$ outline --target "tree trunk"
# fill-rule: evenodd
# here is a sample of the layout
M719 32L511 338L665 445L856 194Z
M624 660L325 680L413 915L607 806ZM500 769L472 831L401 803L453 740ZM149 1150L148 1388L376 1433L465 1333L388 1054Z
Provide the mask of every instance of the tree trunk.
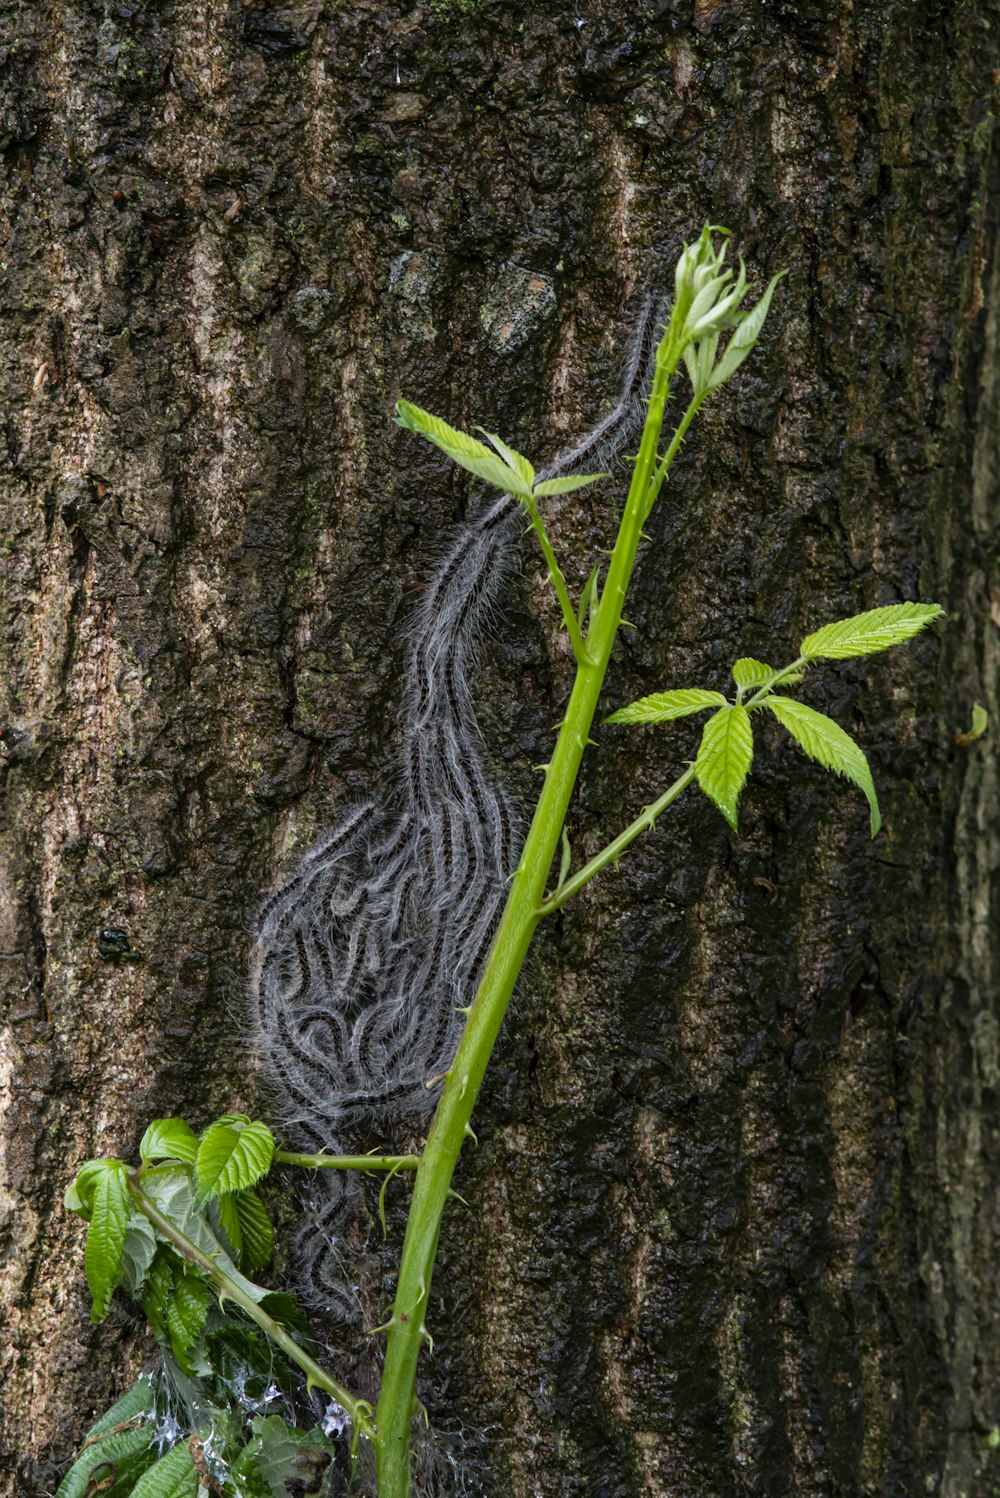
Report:
M804 632L829 619L907 597L943 602L948 624L907 650L817 672L806 697L857 735L872 760L887 829L871 843L862 799L766 731L736 835L693 793L544 932L479 1107L479 1149L464 1156L435 1281L427 1399L492 1495L711 1498L868 1494L986 1498L1000 1490L1000 1369L996 759L989 740L955 745L979 699L999 722L997 544L997 0L596 2L244 3L5 0L2 30L4 484L2 946L6 999L3 1063L4 1494L53 1492L84 1429L152 1356L145 1329L124 1314L91 1328L79 1223L60 1207L73 1168L90 1155L131 1157L150 1117L265 1108L241 1022L247 951L257 901L349 797L383 793L390 780L407 623L417 590L469 499L463 479L389 423L400 393L466 427L481 421L542 461L613 401L625 304L708 221L729 225L757 284L788 265L761 348L699 421L653 518L606 703L695 683L723 689L738 654L789 660ZM487 748L527 808L572 668L537 558L530 546L481 658L477 695ZM570 818L576 857L594 851L677 774L698 736L682 723L661 732L602 730ZM607 485L563 503L552 528L576 589L614 532ZM121 928L139 960L112 961L104 928Z

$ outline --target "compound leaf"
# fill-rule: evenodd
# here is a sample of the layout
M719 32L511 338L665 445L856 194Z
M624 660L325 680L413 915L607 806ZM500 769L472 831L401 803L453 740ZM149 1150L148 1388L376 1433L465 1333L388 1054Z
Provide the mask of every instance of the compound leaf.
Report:
M804 639L799 652L806 659L845 659L879 652L910 639L935 620L943 616L944 611L939 605L908 602L877 608L824 626Z
M832 719L796 700L774 695L765 699L765 703L808 756L832 771L846 777L863 791L869 801L872 838L879 832L881 820L875 788L865 754L853 739Z
M697 689L681 689L648 695L611 714L605 721L609 723L639 724L671 721L713 707L727 704L727 699L719 692Z
M753 740L749 714L744 707L726 704L707 721L695 765L696 778L703 791L718 807L733 828L737 826L737 802L753 760Z
M123 1252L127 1225L131 1210L124 1165L115 1159L95 1162L104 1168L93 1176L93 1190L90 1203L90 1219L85 1248L85 1271L93 1302L91 1320L96 1323L101 1320L107 1312L111 1297L121 1278L123 1269Z
M264 1267L272 1257L274 1246L274 1235L272 1226L263 1203L255 1191L245 1190L234 1195L233 1199L238 1214L242 1237L241 1267L251 1274Z
M198 1149L198 1139L194 1132L184 1120L179 1118L155 1119L145 1131L139 1147L140 1158L143 1162L168 1158L177 1159L188 1165L194 1165Z
M130 1498L196 1498L199 1487L199 1476L194 1464L193 1455L187 1442L182 1442L174 1447L152 1467L145 1472L132 1491Z
M206 1129L199 1144L195 1164L199 1195L202 1199L250 1187L269 1171L276 1143L271 1132L263 1122L250 1120L238 1115L228 1115Z

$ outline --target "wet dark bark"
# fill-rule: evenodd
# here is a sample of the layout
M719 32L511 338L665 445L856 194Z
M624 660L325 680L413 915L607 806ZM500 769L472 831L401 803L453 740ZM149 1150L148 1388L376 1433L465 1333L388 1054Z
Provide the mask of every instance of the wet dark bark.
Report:
M736 654L786 655L823 619L910 596L941 600L951 616L940 638L818 676L807 697L858 734L874 764L888 830L871 844L861 801L769 735L735 836L693 796L547 933L485 1094L478 1152L464 1160L459 1186L474 1208L448 1217L433 1322L436 1414L466 1430L493 1494L669 1498L866 1494L986 1498L1000 1490L996 764L988 743L955 748L976 698L998 713L996 104L1000 4L978 3L491 3L43 3L5 1L2 16L4 482L2 940L6 1001L3 1061L4 1494L51 1491L81 1431L151 1353L138 1325L89 1326L80 1227L59 1206L72 1167L91 1154L131 1154L150 1116L257 1106L253 1066L240 1042L241 991L251 916L260 894L346 795L377 788L389 762L409 603L467 497L461 481L389 425L400 392L464 424L482 419L542 458L608 400L625 299L709 219L730 226L756 277L790 266L762 349L700 423L652 526L608 704L666 685L721 685ZM532 555L482 659L483 734L526 799L567 688L569 664ZM600 735L571 822L575 848L592 851L677 771L697 731ZM606 491L561 512L557 539L578 584L612 531ZM102 962L94 938L106 926L124 927L142 962Z

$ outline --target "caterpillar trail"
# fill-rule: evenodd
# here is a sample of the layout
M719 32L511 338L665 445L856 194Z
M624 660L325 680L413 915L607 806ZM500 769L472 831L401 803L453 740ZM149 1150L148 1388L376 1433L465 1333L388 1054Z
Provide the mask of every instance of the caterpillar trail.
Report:
M351 807L306 855L298 871L264 906L259 916L250 977L253 1033L295 1148L343 1153L345 1136L363 1122L391 1139L396 1126L416 1123L430 1112L438 1094L426 1083L448 1069L464 1021L458 1011L474 995L520 848L518 819L509 798L485 772L469 686L472 658L493 601L500 594L524 525L519 500L508 495L492 499L459 532L422 597L412 629L402 714L401 793L392 812L367 801ZM356 1324L361 1310L340 1240L357 1209L360 1186L355 1172L321 1171L310 1216L295 1247L303 1295L337 1320ZM559 456L539 478L581 467L609 467L641 426L657 333L665 312L661 297L648 295L634 326L619 402L579 443Z

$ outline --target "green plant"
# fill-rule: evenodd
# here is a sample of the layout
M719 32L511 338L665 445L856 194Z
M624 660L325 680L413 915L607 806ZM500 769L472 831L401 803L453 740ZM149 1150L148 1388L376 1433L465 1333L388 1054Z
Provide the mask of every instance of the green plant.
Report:
M757 305L745 311L746 274L729 271L708 227L678 261L672 312L657 345L641 441L613 550L604 577L596 566L575 606L546 530L539 501L598 481L600 474L538 480L530 462L495 435L482 442L403 400L398 405L398 424L426 439L479 479L520 500L541 545L576 661L574 684L496 933L423 1148L416 1157L327 1157L277 1151L267 1126L235 1114L215 1122L199 1139L180 1120L159 1121L146 1132L136 1170L118 1161L89 1162L68 1192L67 1205L89 1219L85 1267L99 1317L120 1281L140 1300L177 1380L198 1378L209 1392L190 1402L188 1445L134 1457L145 1468L138 1477L124 1464L107 1490L116 1498L194 1494L206 1463L218 1492L281 1497L304 1442L315 1465L329 1456L323 1432L303 1432L275 1416L235 1411L219 1383L219 1360L234 1339L267 1339L279 1348L286 1368L296 1365L351 1423L355 1442L370 1441L376 1452L380 1498L404 1498L409 1490L410 1444L419 1351L430 1336L425 1319L443 1214L483 1076L536 928L653 823L691 784L697 784L733 825L754 752L753 714L768 710L808 756L857 785L868 799L873 837L880 827L878 805L869 766L860 747L832 720L789 695L815 662L869 655L909 639L942 613L937 605L898 603L825 625L806 637L792 663L778 670L748 657L735 662L733 698L713 688L687 688L648 695L610 715L611 724L658 724L709 711L697 753L674 783L598 854L574 872L565 825L567 810L590 733L645 525L680 445L703 402L735 373L756 343L779 277L773 278ZM356 1399L313 1360L291 1302L244 1277L265 1264L270 1231L256 1187L273 1163L329 1168L416 1172L395 1297L386 1325L385 1364L377 1410ZM671 383L682 363L691 381L691 397L664 451L660 440ZM140 1434L158 1408L155 1393L148 1405L119 1421L115 1437ZM60 1498L76 1494L85 1455L60 1489ZM103 1421L91 1435L93 1458L111 1438Z

